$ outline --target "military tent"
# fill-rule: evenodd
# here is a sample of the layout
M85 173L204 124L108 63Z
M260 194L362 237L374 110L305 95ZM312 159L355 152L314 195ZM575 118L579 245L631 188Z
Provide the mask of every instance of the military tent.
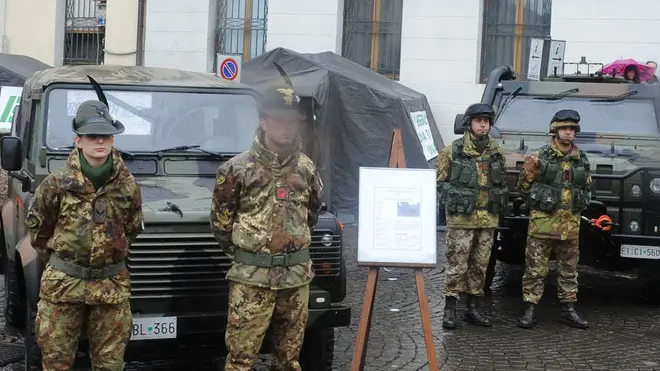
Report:
M316 145L314 158L324 183L324 201L345 223L357 221L359 188L358 177L360 167L387 167L394 128L401 128L407 168L432 168L438 151L444 147L426 96L418 92L331 52L312 54L302 54L285 48L277 48L245 63L241 75L242 81L260 91L283 81L273 63L279 64L289 76L298 95L303 99L312 100L312 130Z

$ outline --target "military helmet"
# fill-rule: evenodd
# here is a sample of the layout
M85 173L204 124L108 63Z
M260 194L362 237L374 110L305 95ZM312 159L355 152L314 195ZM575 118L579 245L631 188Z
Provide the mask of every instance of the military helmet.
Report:
M72 121L73 131L78 135L114 135L123 133L125 129L124 125L120 122L112 119L109 113L108 106L102 102L97 100L89 100L80 104L75 117Z
M579 124L580 120L580 116L578 112L574 110L567 109L556 112L551 121L550 126L550 133L557 133L558 129L562 127L574 127L577 133L580 131L580 126Z
M485 117L489 119L492 126L495 115L495 112L492 106L488 104L484 103L477 103L469 106L466 110L464 115L463 124L464 126L469 127L473 118L480 117Z

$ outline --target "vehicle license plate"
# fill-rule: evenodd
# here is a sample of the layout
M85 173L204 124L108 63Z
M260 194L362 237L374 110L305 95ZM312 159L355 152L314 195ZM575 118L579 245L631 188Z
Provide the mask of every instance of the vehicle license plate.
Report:
M620 256L629 258L650 259L660 259L660 247L653 246L633 245L621 245Z
M133 326L130 340L142 340L165 339L175 339L177 336L177 317L133 317Z

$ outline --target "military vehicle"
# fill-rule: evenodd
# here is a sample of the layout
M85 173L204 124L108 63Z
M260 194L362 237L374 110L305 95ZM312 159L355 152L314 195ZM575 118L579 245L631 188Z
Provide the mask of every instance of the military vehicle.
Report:
M510 66L499 66L491 72L481 102L494 105L497 113L491 133L506 151L510 202L500 227L497 231L487 278L487 288L492 282L496 260L515 265L523 265L528 225L528 211L516 188L517 176L526 156L550 141L549 124L554 113L561 109L576 109L581 116L581 130L576 137L576 143L587 155L590 162L593 181L592 203L583 214L583 222L580 229L580 264L612 271L638 270L644 277L658 276L660 253L660 91L659 85L633 84L621 79L594 73L561 76L555 75L540 81L518 81ZM462 115L458 114L455 123L455 134L462 134ZM595 223L605 214L614 222L609 224L606 216L603 223Z
M223 351L228 288L225 276L230 264L211 233L209 219L212 192L216 172L219 164L250 147L258 121L258 93L246 85L226 81L209 74L158 68L107 66L68 66L38 71L25 82L21 101L12 124L11 134L0 141L3 168L10 172L9 197L2 209L2 233L7 324L25 328L26 365L28 369L39 369L40 355L34 340L34 324L41 272L44 267L30 244L24 221L36 187L47 175L65 164L74 136L71 125L78 105L87 99L97 99L87 76L91 76L102 85L110 105L111 115L126 126L125 132L115 137L115 144L140 186L142 192L145 228L132 245L127 260L132 283L131 304L134 318L133 333L127 352L127 360L163 359L181 354L180 350L216 346ZM314 233L310 249L316 276L313 281L309 304L309 319L301 359L305 370L332 370L335 328L350 324L350 307L338 305L345 297L346 281L342 242L342 223L324 207ZM265 341L263 352L270 351Z
M26 79L34 73L41 70L52 67L36 59L24 55L0 53L0 94L7 95L7 99L3 101L4 106L0 106L0 136L9 135L12 118L13 108L17 105L20 98L15 95L23 86ZM1 92L4 87L8 91Z

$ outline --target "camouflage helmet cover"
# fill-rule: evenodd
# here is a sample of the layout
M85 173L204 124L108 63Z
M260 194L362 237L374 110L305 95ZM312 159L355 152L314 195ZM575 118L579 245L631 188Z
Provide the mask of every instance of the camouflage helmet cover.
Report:
M125 129L124 125L120 122L112 119L109 112L108 106L102 102L97 100L89 100L80 104L75 117L72 121L72 127L74 132L78 135L114 135L123 133Z
M488 104L484 103L477 103L469 106L466 110L464 115L463 124L466 127L470 125L473 118L480 117L485 117L489 119L492 126L495 115L495 112L492 106Z
M580 116L578 112L574 110L567 109L556 112L551 121L549 133L557 133L558 129L564 127L571 127L575 128L576 132L580 132L580 126L579 124L580 120Z

